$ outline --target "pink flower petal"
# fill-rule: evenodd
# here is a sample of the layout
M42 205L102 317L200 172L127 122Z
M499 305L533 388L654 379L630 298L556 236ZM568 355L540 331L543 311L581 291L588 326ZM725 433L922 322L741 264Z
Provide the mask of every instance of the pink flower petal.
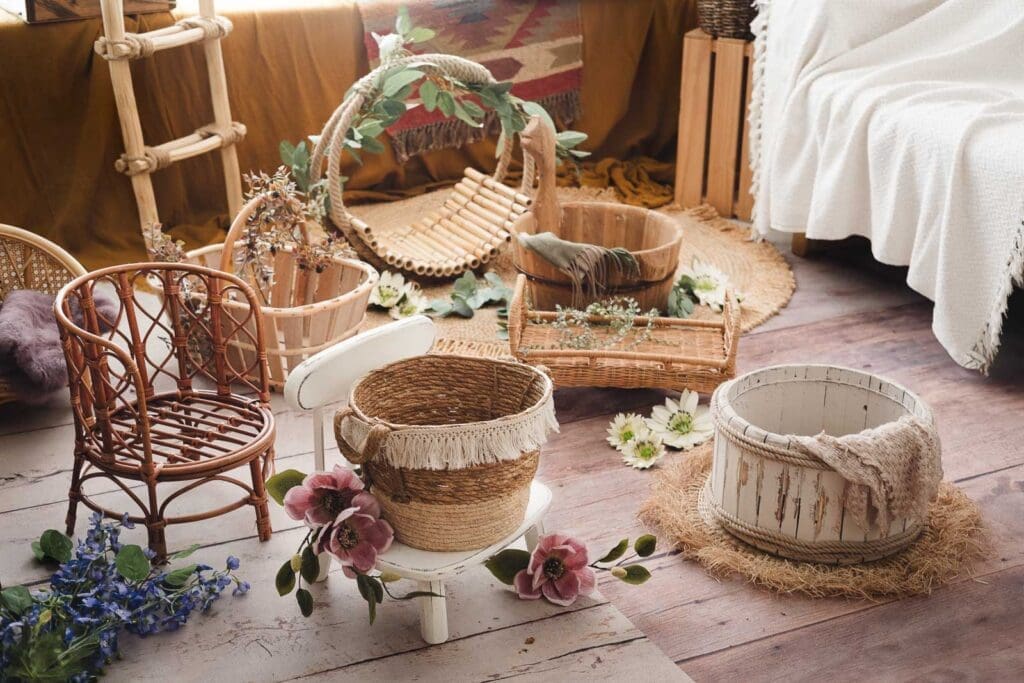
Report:
M376 563L378 554L375 548L370 544L366 542L361 542L347 552L347 558L355 569L365 573L373 569Z
M303 486L295 486L288 490L284 498L284 506L286 513L292 519L298 521L303 521L312 503L312 492Z
M381 511L380 505L375 496L367 492L363 491L354 496L351 503L353 507L359 508L360 512L375 517L380 517Z
M556 593L565 599L575 599L579 593L581 582L578 573L567 572L551 583Z
M334 476L330 473L326 472L315 472L305 476L301 486L312 491L318 488L337 489Z
M544 584L541 590L545 598L554 604L562 606L568 606L574 603L577 597L578 593L572 593L571 596L563 596L556 587L554 582L549 582ZM563 579L567 576L574 576L570 574L560 577Z
M589 596L594 592L596 587L596 575L592 568L587 567L577 572L580 582L578 591L580 596Z
M541 598L541 591L535 589L532 585L532 578L526 570L521 570L515 575L513 584L519 599L535 600Z
M336 464L331 474L334 482L333 488L341 490L347 489L355 491L362 491L364 487L362 480L357 476L353 470Z

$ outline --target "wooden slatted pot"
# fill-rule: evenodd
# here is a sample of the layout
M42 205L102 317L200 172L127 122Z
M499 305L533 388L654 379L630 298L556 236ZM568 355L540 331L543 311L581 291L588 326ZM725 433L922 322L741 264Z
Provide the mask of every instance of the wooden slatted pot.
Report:
M824 365L782 365L752 372L722 384L713 395L711 408L716 426L712 472L701 496L701 512L738 538L767 552L796 560L849 564L880 559L905 548L917 538L925 520L906 518L893 520L887 535L877 526L862 527L846 512L844 491L848 482L825 462L791 446L791 435L813 436L823 432L836 437L857 433L913 415L934 426L931 410L919 397L898 384L861 371Z
M588 282L583 283L582 291L574 288L571 279L542 257L516 239L511 240L514 266L532 283L533 307L542 310L555 310L556 306L582 308L596 300L614 296L634 297L644 311L653 308L665 311L679 261L682 231L671 218L645 208L599 202L571 202L562 205L558 225L548 228L557 236L566 241L625 248L637 259L639 274L609 272L605 282L598 284L595 297ZM538 223L531 211L514 221L514 230L532 235L538 232Z

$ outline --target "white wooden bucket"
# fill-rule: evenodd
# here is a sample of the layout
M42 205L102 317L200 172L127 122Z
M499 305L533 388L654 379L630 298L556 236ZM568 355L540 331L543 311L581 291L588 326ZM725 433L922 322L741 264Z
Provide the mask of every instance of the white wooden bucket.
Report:
M860 432L911 414L933 425L931 410L916 395L896 383L858 370L824 365L782 365L755 371L722 384L713 395L711 408L716 428L712 471L700 499L701 513L740 539L767 552L796 560L849 564L879 559L907 547L919 534L924 520L909 518L895 519L886 536L879 528L862 528L844 508L845 479L824 462L791 447L789 435L815 436L823 431L833 437Z

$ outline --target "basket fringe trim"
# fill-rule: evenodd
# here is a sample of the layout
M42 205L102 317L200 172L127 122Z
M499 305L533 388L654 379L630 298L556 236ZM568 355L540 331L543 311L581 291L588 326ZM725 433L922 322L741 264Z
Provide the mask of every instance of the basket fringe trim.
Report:
M559 431L552 398L549 392L545 400L527 411L511 416L489 421L454 425L405 426L396 428L389 434L379 456L392 466L398 468L439 470L458 469L518 459L522 454L538 450L547 440L550 433ZM344 421L341 427L341 435L350 446L359 450L374 423L353 417Z

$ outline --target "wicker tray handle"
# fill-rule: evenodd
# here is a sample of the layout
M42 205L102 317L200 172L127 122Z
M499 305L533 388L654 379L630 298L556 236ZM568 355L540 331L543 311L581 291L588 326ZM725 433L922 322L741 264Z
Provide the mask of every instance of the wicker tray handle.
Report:
M323 177L323 161L327 159L327 182L330 201L330 217L336 225L358 229L362 222L350 213L344 205L341 178L341 157L346 136L352 123L367 101L372 100L379 92L383 73L396 67L411 64L427 72L448 76L469 84L488 84L497 82L488 69L477 63L457 56L442 54L410 55L387 60L354 84L351 89L354 95L342 103L329 118L312 152L309 169L311 179ZM507 174L514 146L514 136L507 136L493 178L501 183ZM528 154L524 154L524 166L521 190L525 195L532 191L536 171L534 159Z
M339 449L346 460L353 464L360 465L367 463L379 454L391 431L387 425L377 423L371 427L362 445L357 449L352 448L342 434L342 427L344 420L355 415L355 411L350 406L346 406L337 412L334 419L334 430Z

